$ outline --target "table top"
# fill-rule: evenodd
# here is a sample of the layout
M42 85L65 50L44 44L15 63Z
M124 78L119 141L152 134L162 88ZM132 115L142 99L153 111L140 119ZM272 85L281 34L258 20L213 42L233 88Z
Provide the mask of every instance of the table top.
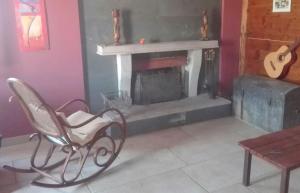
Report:
M282 169L294 169L300 167L300 126L290 129L286 129L281 131L268 134L255 138L249 139L239 142L239 145L252 154L265 160L269 162Z

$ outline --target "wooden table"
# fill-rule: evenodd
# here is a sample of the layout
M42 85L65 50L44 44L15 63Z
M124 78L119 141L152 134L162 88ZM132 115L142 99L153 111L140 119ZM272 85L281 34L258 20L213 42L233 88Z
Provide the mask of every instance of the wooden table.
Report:
M280 193L288 193L289 185L290 172L294 169L300 167L300 126L295 128L287 129L277 132L265 135L255 138L246 140L239 142L239 145L243 147L245 150L244 171L243 176L243 183L246 187L250 185L250 180L251 166L252 154L272 164L281 169L281 176Z

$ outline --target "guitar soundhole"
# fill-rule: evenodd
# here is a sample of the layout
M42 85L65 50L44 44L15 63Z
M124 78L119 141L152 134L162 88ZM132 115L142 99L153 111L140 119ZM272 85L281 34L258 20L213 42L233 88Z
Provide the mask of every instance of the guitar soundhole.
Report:
M285 57L284 55L279 55L278 59L279 59L280 62L284 61Z

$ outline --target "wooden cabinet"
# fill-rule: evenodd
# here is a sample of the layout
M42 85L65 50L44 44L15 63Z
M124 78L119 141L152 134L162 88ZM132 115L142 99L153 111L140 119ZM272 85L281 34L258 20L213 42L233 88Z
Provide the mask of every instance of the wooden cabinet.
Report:
M300 124L300 86L298 85L282 81L259 76L254 76L248 75L246 76L242 76L235 80L234 84L233 105L235 116L251 124L269 131L278 131L287 128L293 127Z

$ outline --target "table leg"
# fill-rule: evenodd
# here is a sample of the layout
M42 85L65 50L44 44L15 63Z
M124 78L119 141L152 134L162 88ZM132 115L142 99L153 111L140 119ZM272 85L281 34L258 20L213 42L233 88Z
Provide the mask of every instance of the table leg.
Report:
M288 193L289 187L290 171L291 170L283 170L281 173L281 180L280 189L280 193Z
M245 150L244 164L243 177L243 185L248 186L250 185L250 182L251 168L252 154L247 150Z

